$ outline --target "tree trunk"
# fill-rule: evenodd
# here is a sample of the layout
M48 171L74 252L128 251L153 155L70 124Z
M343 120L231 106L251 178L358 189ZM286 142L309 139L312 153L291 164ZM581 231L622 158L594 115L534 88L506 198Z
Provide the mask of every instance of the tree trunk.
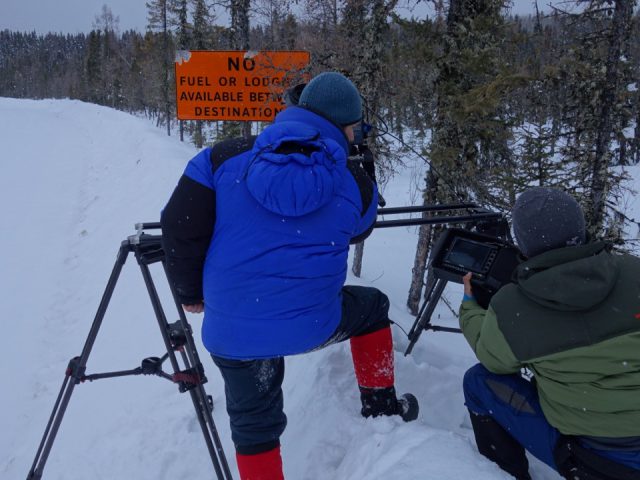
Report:
M164 67L164 72L163 93L165 105L165 113L167 125L167 135L171 136L171 108L169 96L169 49L168 36L167 1L165 0L162 5L163 39Z
M354 258L352 266L352 272L356 277L360 278L361 274L364 245L364 241L356 244L354 251Z
M634 134L634 137L631 141L632 144L630 158L632 163L637 165L640 161L640 79L636 79L636 88L638 88L638 91L636 91L636 101L635 103L637 111L636 114L636 122Z
M251 135L252 126L252 122L248 121L246 121L242 123L242 134L245 139L248 139Z
M414 259L414 265L412 269L412 277L407 302L407 306L409 310L413 315L417 315L422 295L428 257L429 253L433 227L432 225L420 225L416 253ZM425 180L426 187L423 197L423 205L431 205L435 203L435 187L437 183L434 172L430 169ZM423 212L421 217L425 218L428 216L427 212Z
M412 270L412 278L407 301L407 307L412 315L417 315L422 295L422 291L426 270L427 261L430 248L430 240L432 232L432 225L421 225L419 229L418 242Z
M360 68L356 74L359 79L361 93L367 101L369 108L375 112L380 111L380 91L382 86L385 48L384 35L388 27L387 18L399 0L373 0L371 7L371 11L363 26L364 41L359 44L360 51L354 53L362 58ZM364 243L356 244L352 269L355 276L359 277L361 272L364 247ZM377 159L377 137L368 143L375 159Z
M232 40L233 48L246 51L250 49L250 31L249 16L250 0L231 0L231 18ZM242 123L242 134L245 139L251 137L251 122L247 121Z
M445 198L437 193L438 178L434 168L441 172L446 172L447 178L452 179L452 166L446 164L440 152L456 152L453 159L448 163L458 164L460 159L463 155L463 148L461 144L462 134L448 115L450 108L448 96L450 92L445 92L443 86L448 82L458 85L462 88L462 79L457 66L448 64L447 69L441 66L436 83L437 100L436 105L437 111L432 134L431 147L431 167L427 173L425 180L425 190L423 196L423 205L433 205ZM431 240L433 233L433 227L428 225L422 225L419 230L418 242L412 270L412 278L407 301L407 306L411 313L417 315L424 285ZM445 56L449 55L449 50L455 46L455 28L457 23L463 20L467 14L466 10L470 8L468 0L451 0L447 17L447 31L442 37L442 45L445 52ZM455 195L455 187L445 182L448 188L452 189L451 193ZM422 213L423 219L428 214Z
M203 122L199 120L198 119L195 123L194 143L197 148L202 148L204 143L203 130Z

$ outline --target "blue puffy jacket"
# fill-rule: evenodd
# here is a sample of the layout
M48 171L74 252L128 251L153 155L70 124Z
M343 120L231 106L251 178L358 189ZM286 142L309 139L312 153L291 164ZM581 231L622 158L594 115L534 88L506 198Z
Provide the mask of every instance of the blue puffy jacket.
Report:
M377 188L357 163L347 161L348 143L343 131L319 115L298 107L289 107L253 141L231 140L202 151L190 161L180 182L162 215L163 239L170 278L184 303L196 303L204 296L205 312L202 334L205 346L214 355L237 359L266 358L300 353L313 349L331 336L341 319L341 289L346 278L349 243L370 231L376 216Z

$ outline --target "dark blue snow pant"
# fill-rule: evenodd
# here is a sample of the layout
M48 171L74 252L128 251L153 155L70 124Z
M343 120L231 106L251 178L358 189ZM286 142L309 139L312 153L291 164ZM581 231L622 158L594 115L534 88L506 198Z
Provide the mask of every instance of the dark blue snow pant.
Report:
M282 382L284 377L284 357L238 361L212 355L214 362L219 368L224 378L227 409L230 419L232 438L238 453L245 455L255 454L268 451L279 446L279 438L285 429L287 421L283 408ZM389 302L385 294L374 288L355 286L345 286L342 290L342 315L340 324L329 339L314 349L315 350L346 340L352 337L375 332L390 325L388 316Z
M551 426L542 412L535 386L519 375L499 375L491 373L482 364L477 364L466 372L463 382L463 388L466 406L472 413L491 417L506 430L516 441L537 458L555 469L554 450L560 436L558 430Z
M521 445L537 458L558 471L554 458L554 452L559 439L563 436L558 430L549 424L541 409L536 388L532 383L518 375L499 375L489 372L482 364L477 364L466 372L463 383L465 403L471 414L491 417ZM629 449L625 451L610 449L605 450L590 448L599 455L635 469L640 468L640 452ZM580 439L581 443L587 439Z

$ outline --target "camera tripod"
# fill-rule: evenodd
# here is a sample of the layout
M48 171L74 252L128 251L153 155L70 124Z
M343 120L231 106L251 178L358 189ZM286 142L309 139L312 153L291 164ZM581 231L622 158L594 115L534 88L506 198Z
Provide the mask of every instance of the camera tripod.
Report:
M161 243L161 235L148 235L144 230L159 228L159 223L136 224L137 233L121 243L115 263L81 354L71 359L65 373L65 377L31 468L27 476L27 480L38 480L42 478L44 468L75 386L82 382L133 375L155 375L177 384L179 391L190 394L212 463L218 480L233 480L212 415L213 404L211 397L207 395L203 386L207 380L195 346L191 327L187 321L175 291L171 285L171 291L180 319L173 323L169 323L163 309L148 266L161 261L166 275L165 258ZM85 375L86 365L122 269L130 253L134 254L140 268L167 351L160 357L150 357L142 360L141 366L130 370ZM162 364L168 358L174 373L170 374L163 371ZM185 368L181 369L176 352L179 352Z
M404 355L406 356L410 354L423 331L426 330L447 332L454 333L462 333L462 329L451 327L444 327L431 324L431 318L435 309L440 299L448 281L444 279L436 278L427 287L427 291L422 305L414 323L408 335L409 343Z

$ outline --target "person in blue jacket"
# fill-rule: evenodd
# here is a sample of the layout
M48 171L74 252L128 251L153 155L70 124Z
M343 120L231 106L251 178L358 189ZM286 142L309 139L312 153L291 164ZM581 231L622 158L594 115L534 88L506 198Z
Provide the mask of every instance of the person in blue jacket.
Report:
M286 425L283 403L284 356L305 353L349 339L357 382L360 390L363 416L400 415L406 422L417 418L418 404L411 393L396 398L388 298L376 288L345 286L349 245L363 240L371 233L376 216L378 194L376 184L358 163L347 160L355 128L362 118L361 96L352 82L338 72L324 72L313 79L303 88L297 105L286 108L258 137L226 140L200 152L189 163L161 216L164 249L169 277L186 311L203 314L202 339L224 377L227 408L240 476L244 480L283 479L279 439Z

